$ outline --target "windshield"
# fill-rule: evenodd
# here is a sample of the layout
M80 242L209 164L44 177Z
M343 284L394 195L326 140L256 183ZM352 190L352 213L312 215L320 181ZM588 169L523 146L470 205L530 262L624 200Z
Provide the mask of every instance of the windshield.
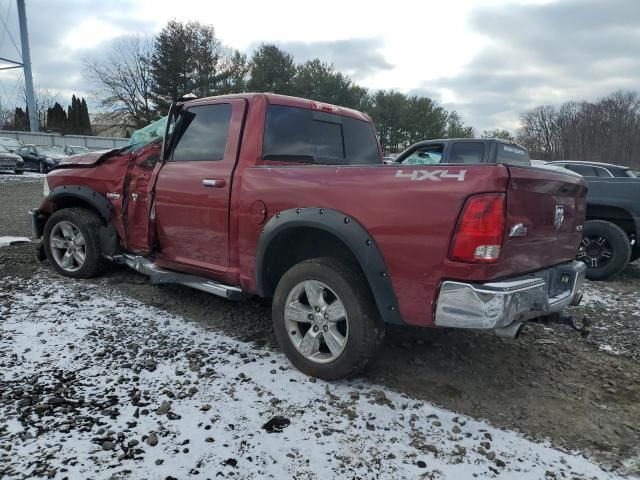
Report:
M89 149L85 147L81 146L70 146L69 149L71 152L75 154L80 153L85 153L89 151Z
M640 172L629 170L627 170L626 173L628 177L635 178L639 178L640 176Z
M52 156L65 156L65 154L63 150L59 147L53 146L36 146L37 150L39 154L43 155Z

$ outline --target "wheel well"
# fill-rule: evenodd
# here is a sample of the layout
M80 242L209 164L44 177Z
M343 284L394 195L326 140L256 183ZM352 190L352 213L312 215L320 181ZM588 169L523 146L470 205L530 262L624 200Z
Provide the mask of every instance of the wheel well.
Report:
M61 196L52 201L54 207L53 211L57 211L62 209L71 208L84 208L92 211L96 213L101 220L105 223L105 219L98 210L95 206L79 197L73 196Z
M332 257L349 263L362 270L357 259L346 244L336 236L322 229L310 227L292 227L278 234L269 244L263 258L263 292L265 296L272 296L279 281L286 271L296 264L309 259L320 257Z
M596 205L587 205L587 220L602 220L610 222L618 226L628 235L635 238L636 234L636 227L634 219L627 210L619 207Z

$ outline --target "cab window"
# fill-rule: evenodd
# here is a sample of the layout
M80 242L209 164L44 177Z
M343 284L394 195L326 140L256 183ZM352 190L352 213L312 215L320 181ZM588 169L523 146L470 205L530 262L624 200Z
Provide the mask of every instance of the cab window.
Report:
M449 163L456 164L478 164L483 162L485 144L481 142L455 142L451 150Z
M400 163L404 165L432 165L441 163L443 157L444 145L428 145L430 146L422 147L417 149L401 161Z

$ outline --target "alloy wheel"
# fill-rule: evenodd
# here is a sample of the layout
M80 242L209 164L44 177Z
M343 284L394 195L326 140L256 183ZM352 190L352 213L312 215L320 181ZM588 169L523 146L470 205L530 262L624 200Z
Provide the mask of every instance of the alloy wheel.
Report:
M295 286L288 295L285 306L285 324L290 340L300 354L309 360L316 363L329 363L337 359L345 350L349 333L349 324L347 315L343 302L334 291L322 282L315 280L306 280Z
M85 238L78 228L72 223L68 221L61 221L53 227L50 235L49 244L54 261L64 270L70 272L76 271L82 268L86 260L86 249Z

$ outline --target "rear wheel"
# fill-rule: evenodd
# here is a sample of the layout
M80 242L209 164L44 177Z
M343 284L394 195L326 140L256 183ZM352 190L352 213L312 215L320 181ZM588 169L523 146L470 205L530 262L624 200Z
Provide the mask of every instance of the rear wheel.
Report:
M94 212L81 208L70 208L57 211L47 221L44 231L44 247L47 258L54 268L63 275L76 278L88 278L100 273L104 265L99 239L99 229L101 225L101 220Z
M23 170L21 169L15 169L14 172L16 175L21 175L23 174Z
M363 274L356 268L346 263L329 258L317 258L297 264L284 274L277 286L273 301L273 321L275 333L282 350L296 367L306 374L327 380L335 380L355 373L363 369L374 354L384 335L384 325L378 313L376 305Z
M585 223L583 234L577 257L587 265L586 277L592 280L603 280L620 273L628 265L631 255L632 249L629 238L621 228L611 222L600 220L590 220Z

